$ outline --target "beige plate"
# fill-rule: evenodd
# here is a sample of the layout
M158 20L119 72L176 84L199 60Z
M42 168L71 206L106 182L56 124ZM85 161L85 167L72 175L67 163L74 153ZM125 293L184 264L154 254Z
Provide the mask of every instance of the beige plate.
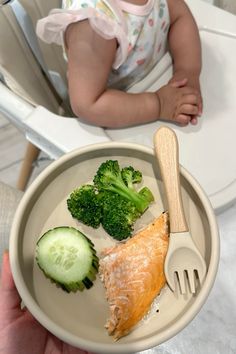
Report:
M29 188L22 199L15 216L10 238L10 258L14 279L18 290L25 304L39 322L58 337L75 346L99 353L132 353L153 347L172 337L185 327L200 310L208 295L214 282L217 270L219 258L219 239L218 230L214 214L208 199L197 182L185 169L181 167L181 185L183 196L183 203L188 224L192 235L207 264L207 276L200 292L195 295L189 294L184 296L177 293L172 293L166 286L159 299L159 312L154 312L129 335L114 343L112 339L108 336L104 327L108 314L108 310L103 287L98 277L92 289L74 294L67 294L46 279L35 263L34 258L37 239L46 231L52 227L67 225L77 227L93 240L98 253L104 248L115 243L101 228L96 230L77 223L70 215L67 209L66 200L71 191L82 184L91 181L100 163L108 159L117 159L121 166L130 165L143 172L143 185L147 185L153 192L155 196L155 202L136 225L137 229L150 222L165 209L165 200L162 183L153 150L136 144L118 143L112 142L88 146L65 155L45 169Z

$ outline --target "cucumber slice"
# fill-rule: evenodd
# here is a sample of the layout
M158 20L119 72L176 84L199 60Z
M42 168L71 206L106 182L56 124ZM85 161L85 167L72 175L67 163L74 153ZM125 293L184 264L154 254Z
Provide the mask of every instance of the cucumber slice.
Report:
M99 262L94 245L85 235L78 230L72 227L62 226L64 227L57 227L48 231L38 240L36 250L36 260L40 268L49 279L67 292L75 292L78 290L82 291L85 287L90 288L95 280Z

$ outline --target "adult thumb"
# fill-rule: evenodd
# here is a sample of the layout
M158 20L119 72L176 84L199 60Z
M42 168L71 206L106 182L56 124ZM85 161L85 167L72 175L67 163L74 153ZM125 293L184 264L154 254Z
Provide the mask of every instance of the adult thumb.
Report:
M1 275L0 296L0 312L5 310L8 311L20 307L21 299L19 295L15 286L13 278L10 267L9 256L9 254L6 250L3 255L2 266Z

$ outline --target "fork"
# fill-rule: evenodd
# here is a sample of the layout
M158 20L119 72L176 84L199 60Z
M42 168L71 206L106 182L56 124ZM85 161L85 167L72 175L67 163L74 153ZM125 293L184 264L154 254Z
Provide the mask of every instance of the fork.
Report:
M204 279L206 272L206 266L205 261L195 244L192 238L185 218L181 193L179 167L179 152L178 141L176 135L172 129L165 127L160 127L154 135L154 143L155 153L158 160L166 195L169 212L170 222L170 234L169 245L165 261L164 269L167 282L172 291L176 291L176 285L179 284L180 292L183 294L187 293L188 288L193 295L196 291L197 283L201 285Z

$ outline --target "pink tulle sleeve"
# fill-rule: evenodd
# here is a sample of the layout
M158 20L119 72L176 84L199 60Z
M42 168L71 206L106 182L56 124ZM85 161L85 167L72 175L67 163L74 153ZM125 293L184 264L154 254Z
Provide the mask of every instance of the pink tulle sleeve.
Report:
M99 35L108 40L113 38L117 38L118 46L115 59L113 64L113 68L118 69L122 63L123 64L127 57L128 51L127 28L121 12L116 11L116 17L112 18L92 7L87 7L83 8L70 10L63 10L55 9L51 11L47 17L41 19L37 22L36 31L39 38L48 43L55 43L60 45L64 45L64 32L69 24L88 19L91 26Z

